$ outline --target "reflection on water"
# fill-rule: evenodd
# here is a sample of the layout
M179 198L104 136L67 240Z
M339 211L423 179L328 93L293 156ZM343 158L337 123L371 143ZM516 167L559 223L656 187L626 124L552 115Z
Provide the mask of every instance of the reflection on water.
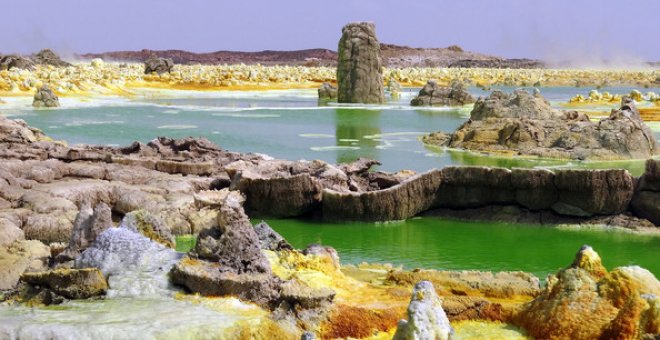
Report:
M364 157L374 159L380 159L377 147L381 142L373 139L364 138L367 136L376 135L381 133L380 124L381 111L367 111L355 109L339 108L335 110L335 133L336 145L342 147L349 147L337 150L336 163L346 163L354 161L360 157ZM356 149L350 147L358 147Z

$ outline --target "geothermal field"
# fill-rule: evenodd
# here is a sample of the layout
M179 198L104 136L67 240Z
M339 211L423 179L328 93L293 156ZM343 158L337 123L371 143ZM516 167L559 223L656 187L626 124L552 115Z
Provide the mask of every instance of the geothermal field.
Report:
M656 339L660 338L660 72L655 61L586 67L535 59L499 57L465 50L457 44L444 48L416 48L379 42L381 23L357 21L334 30L336 48L259 52L151 50L65 54L47 48L27 53L4 53L0 44L0 339Z

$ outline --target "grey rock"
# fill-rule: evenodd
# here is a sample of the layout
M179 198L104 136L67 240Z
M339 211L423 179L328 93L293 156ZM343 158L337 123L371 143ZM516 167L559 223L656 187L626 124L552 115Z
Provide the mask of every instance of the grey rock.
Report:
M337 69L338 91L338 103L381 103L385 101L384 97L380 45L375 33L375 27L374 23L361 22L348 24L342 28L342 35L338 47L338 64Z
M56 66L57 67L65 67L72 66L72 64L62 60L55 52L49 49L43 49L33 56L32 59L36 64Z
M157 73L158 74L168 73L172 71L174 64L173 60L168 58L160 58L153 56L148 59L144 62L145 70L145 74Z
M324 82L318 90L318 96L320 100L330 100L337 99L337 88L327 82Z
M103 231L113 226L111 217L112 213L110 207L106 204L102 202L96 205L92 211L90 202L85 201L82 205L73 225L72 234L67 248L56 257L57 262L64 262L74 260L80 253L91 245Z
M462 82L458 81L453 81L450 86L446 88L438 86L437 81L429 80L416 97L412 99L410 104L413 106L458 106L476 102L474 98L467 90Z
M283 237L269 226L266 222L263 221L254 226L255 231L259 239L260 244L260 248L266 250L278 251L285 250L292 250L293 248Z
M35 94L34 99L32 105L34 107L48 107L46 108L55 107L60 107L59 99L55 93L46 85L43 85Z
M0 56L0 70L9 70L13 68L30 70L34 68L34 63L29 59L21 56L15 55L6 55L4 56Z

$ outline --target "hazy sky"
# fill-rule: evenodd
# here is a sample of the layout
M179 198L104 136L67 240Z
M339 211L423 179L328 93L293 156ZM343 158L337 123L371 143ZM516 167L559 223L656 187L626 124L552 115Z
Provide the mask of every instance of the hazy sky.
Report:
M0 21L0 52L33 52L48 46L62 53L149 49L182 49L194 51L237 50L253 51L267 49L285 50L321 47L335 49L342 25L351 21L375 21L380 41L417 47L442 47L457 44L468 50L509 57L529 57L550 60L634 59L660 60L660 0L629 0L625 1L593 0L457 0L450 1L430 0L413 1L399 0L348 0L344 1L286 0L243 0L239 1L205 0L114 0L110 1L80 0L22 0L5 2L2 6L3 17Z

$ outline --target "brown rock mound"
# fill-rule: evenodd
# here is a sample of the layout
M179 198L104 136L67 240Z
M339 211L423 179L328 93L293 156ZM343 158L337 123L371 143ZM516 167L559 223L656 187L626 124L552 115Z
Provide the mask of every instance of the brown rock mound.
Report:
M602 265L599 255L589 246L583 246L578 253L572 265L548 277L546 287L537 298L525 305L520 313L513 320L536 338L560 338L583 339L612 338L640 338L648 332L657 332L660 317L651 306L657 306L656 296L660 290L660 282L647 270L635 266L618 268L609 273ZM646 296L649 301L642 301Z
M539 93L531 94L520 89L509 95L496 90L486 98L480 98L475 104L469 120L451 134L435 133L424 137L424 143L478 151L508 153L553 158L580 159L647 159L656 153L656 142L652 132L641 120L633 101L624 97L620 110L613 110L609 118L603 119L596 123L591 122L587 116L576 112L562 112L552 109L549 104Z
M417 96L411 100L410 104L413 106L459 106L476 102L474 98L466 89L464 84L459 81L453 81L449 87L440 87L435 80L429 80L426 85L422 88Z

